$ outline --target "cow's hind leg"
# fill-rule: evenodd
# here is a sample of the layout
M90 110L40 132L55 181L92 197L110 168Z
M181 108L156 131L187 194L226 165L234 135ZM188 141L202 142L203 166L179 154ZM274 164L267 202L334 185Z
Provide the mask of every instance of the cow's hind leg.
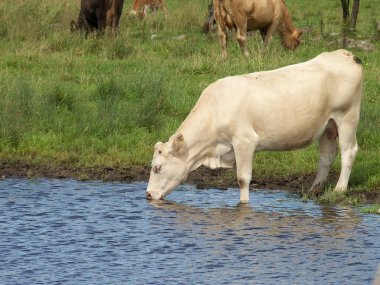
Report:
M237 180L239 185L240 191L240 203L249 203L249 188L250 182L252 178L252 169L253 157L255 146L252 142L252 140L246 139L240 139L233 143L233 147L235 156L236 164Z
M356 129L358 120L354 118L355 119L345 121L341 124L338 124L339 139L339 143L341 152L341 171L340 176L334 191L339 192L343 192L347 190L348 182L352 167L358 148L356 137Z
M221 25L218 21L218 33L221 47L222 51L222 57L225 58L227 57L227 34L225 29L225 25Z
M325 130L319 140L319 149L320 153L318 171L315 179L309 192L312 195L319 193L323 188L327 178L329 172L337 154L338 150L337 136L338 136L337 126L334 120L330 120L327 125Z
M240 46L241 51L243 52L244 56L248 57L249 55L248 49L246 45L247 33L247 23L246 16L245 18L243 14L239 19L244 19L242 20L244 21L240 20L241 21L234 20L236 26L237 32L237 40Z

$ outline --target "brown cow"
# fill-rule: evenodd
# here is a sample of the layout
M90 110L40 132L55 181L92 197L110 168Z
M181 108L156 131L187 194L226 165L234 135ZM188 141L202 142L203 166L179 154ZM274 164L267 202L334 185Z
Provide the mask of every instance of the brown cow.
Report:
M71 25L70 30L74 31L78 29L86 31L86 35L90 32L96 30L101 32L108 26L112 29L112 33L116 32L118 27L119 21L122 11L124 0L81 0L80 13L77 22L71 20Z
M294 50L300 43L300 38L302 31L298 30L294 27L289 13L284 0L213 0L215 18L218 25L218 30L223 57L227 56L226 45L227 34L226 27L231 28L236 28L237 32L237 39L241 49L245 56L250 55L246 46L246 31L259 30L264 41L264 45L267 46L273 34L278 32L282 38L282 42L285 47Z
M167 16L167 12L165 0L134 0L133 3L132 9L130 12L131 15L138 15L139 18L142 19L144 18L149 10L155 12L159 9L159 8L163 10L163 11L166 17Z

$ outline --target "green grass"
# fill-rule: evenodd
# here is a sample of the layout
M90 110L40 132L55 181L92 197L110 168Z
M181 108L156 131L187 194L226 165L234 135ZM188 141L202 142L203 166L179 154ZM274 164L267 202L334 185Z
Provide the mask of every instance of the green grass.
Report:
M118 166L149 165L154 144L159 140L165 141L175 131L194 105L203 89L217 79L230 75L271 69L307 60L323 52L337 48L327 44L335 38L330 33L341 33L341 10L339 1L332 2L327 0L317 1L311 6L307 0L286 0L296 26L307 30L302 37L302 45L295 52L284 50L276 36L270 44L269 51L265 51L260 37L255 35L247 40L252 56L248 59L243 58L232 33L229 42L229 58L221 59L217 33L202 34L201 29L209 0L196 0L192 1L172 0L167 1L170 15L167 19L160 13L141 22L128 16L131 4L126 0L118 36L114 38L110 35L84 37L81 33L70 34L68 30L70 19L76 19L79 12L78 1L43 0L39 1L8 0L0 2L0 84L1 88L0 113L0 160L18 160L43 164L67 164L75 166ZM352 50L356 55L362 59L365 71L364 94L361 119L358 131L359 150L350 181L352 189L372 189L379 192L380 179L380 42L375 41L375 23L380 20L377 10L379 0L369 0L361 3L356 33L352 37L370 40L375 46L375 51ZM255 157L254 175L293 175L316 172L318 158L317 147L313 146L305 150L279 153L260 153ZM337 159L333 170L339 171L341 162ZM178 40L179 35L185 35L184 39Z
M370 206L364 206L360 208L360 212L368 214L376 214L380 215L380 205L374 205Z

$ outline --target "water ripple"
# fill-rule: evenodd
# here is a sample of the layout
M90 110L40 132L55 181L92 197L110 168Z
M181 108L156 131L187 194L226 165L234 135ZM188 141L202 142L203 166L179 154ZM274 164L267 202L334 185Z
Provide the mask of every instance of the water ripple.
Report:
M353 209L345 207L328 207L302 202L294 195L280 191L257 191L251 194L252 201L247 205L239 204L239 193L235 188L224 191L212 189L206 191L183 185L168 197L170 201L147 202L144 197L145 183L124 184L120 183L83 182L69 180L34 180L10 179L0 181L0 284L195 284L371 284L377 265L380 261L380 217L370 215L364 216Z

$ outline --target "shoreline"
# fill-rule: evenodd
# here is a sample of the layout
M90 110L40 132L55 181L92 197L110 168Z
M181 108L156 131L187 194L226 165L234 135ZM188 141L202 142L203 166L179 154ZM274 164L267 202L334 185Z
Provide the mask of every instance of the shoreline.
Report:
M2 161L0 164L0 179L15 178L30 178L65 179L72 179L84 181L91 181L95 180L109 182L123 182L130 183L134 181L149 181L150 166L118 167L76 167L65 165L54 165L36 164L24 162L14 162ZM218 169L212 170L205 167L202 167L190 173L184 184L194 185L198 189L217 188L223 190L233 187L238 188L235 171L232 169ZM297 176L288 176L284 177L280 176L254 177L250 185L250 191L257 189L280 190L284 190L296 193L302 196L302 189L308 189L312 183L315 174L301 174ZM375 191L378 189L364 190L355 189L347 192L346 196L359 199L361 204L380 204L380 191ZM335 173L331 173L327 182L334 183L339 176Z

